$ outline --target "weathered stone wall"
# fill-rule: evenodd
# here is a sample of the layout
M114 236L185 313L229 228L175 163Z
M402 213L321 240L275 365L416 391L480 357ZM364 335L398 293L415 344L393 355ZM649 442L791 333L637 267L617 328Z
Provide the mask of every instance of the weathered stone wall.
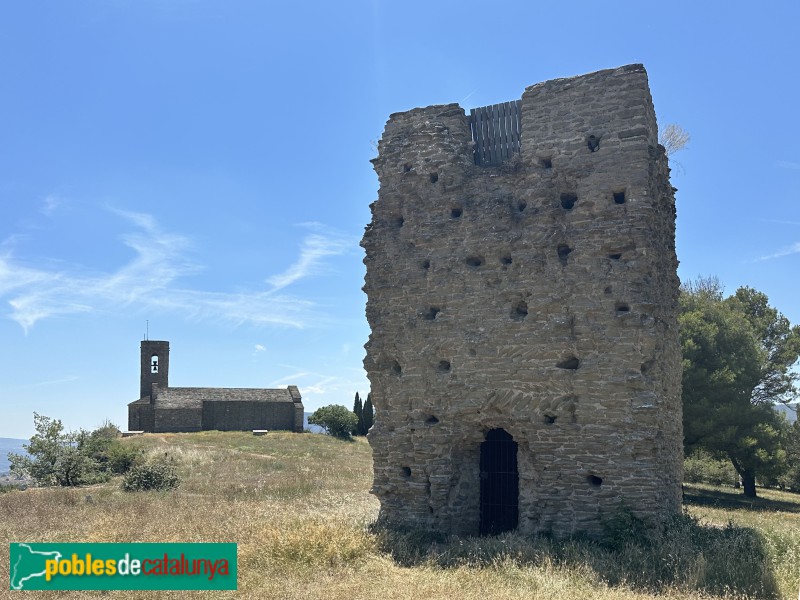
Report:
M202 430L202 408L163 408L156 406L154 410L154 432L162 433L167 432L196 432Z
M206 430L237 431L258 429L263 430L295 430L295 413L294 404L285 402L229 401L212 400L203 402L202 415L202 428Z
M128 430L133 431L154 431L154 413L152 404L143 402L133 402L128 405Z
M480 517L480 447L489 429L504 428L518 444L519 531L564 535L579 531L599 533L601 520L623 501L641 516L658 518L680 510L682 455L674 201L664 149L658 146L656 119L643 66L632 66L534 85L522 95L521 154L500 167L475 166L467 117L457 104L433 106L390 116L374 164L380 180L379 198L372 206L373 218L364 235L368 321L372 329L365 361L377 418L369 436L374 454L374 487L384 520L462 534L478 533Z
M301 395L297 386L289 385L287 388L292 399L294 407L294 432L299 433L304 433L304 408Z

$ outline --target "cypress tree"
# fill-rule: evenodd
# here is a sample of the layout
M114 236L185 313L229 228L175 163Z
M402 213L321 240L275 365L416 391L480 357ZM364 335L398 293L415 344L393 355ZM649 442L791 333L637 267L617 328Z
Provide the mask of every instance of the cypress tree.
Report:
M374 422L374 410L373 405L371 399L371 393L368 393L367 399L363 406L362 415L363 413L364 432L364 436L372 426Z
M358 420L353 432L353 435L365 435L364 423L364 419L363 406L358 392L356 392L354 401L353 412L356 416Z

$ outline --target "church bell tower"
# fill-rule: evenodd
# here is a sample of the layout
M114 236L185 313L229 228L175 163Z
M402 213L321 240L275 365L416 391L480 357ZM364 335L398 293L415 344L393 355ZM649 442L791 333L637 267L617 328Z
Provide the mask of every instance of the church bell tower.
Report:
M140 392L140 398L147 397L151 397L152 384L158 384L162 388L168 387L169 356L169 341L142 340L141 345Z

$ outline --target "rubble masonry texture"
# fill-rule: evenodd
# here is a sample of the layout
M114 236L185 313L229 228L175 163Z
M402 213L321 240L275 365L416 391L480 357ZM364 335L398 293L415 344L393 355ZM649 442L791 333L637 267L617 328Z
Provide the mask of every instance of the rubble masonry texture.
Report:
M383 521L456 534L477 534L480 520L479 449L488 431L502 427L518 443L518 530L524 533L549 532L562 537L576 532L600 533L602 521L623 503L641 517L659 519L680 511L682 470L681 365L677 323L678 278L674 239L675 209L667 159L660 145L646 71L638 64L572 78L548 81L528 87L522 96L520 153L500 167L475 166L468 119L459 104L431 106L390 115L374 163L381 186L362 243L366 253L367 316L371 329L365 362L377 417L368 437L374 453L374 493L380 500ZM592 150L589 135L600 141Z

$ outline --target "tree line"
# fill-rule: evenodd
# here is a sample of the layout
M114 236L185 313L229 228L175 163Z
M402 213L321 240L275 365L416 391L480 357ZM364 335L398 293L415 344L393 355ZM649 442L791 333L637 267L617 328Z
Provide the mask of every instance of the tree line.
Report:
M357 424L352 433L355 435L365 436L374 423L374 410L371 399L371 393L368 393L366 401L362 402L358 392L356 392L354 401L353 412L356 416L358 420Z
M800 422L791 423L775 409L778 403L790 404L798 398L798 374L794 369L800 355L800 325L792 326L787 318L771 305L765 294L749 287L741 287L732 295L725 298L723 286L716 278L705 278L683 284L680 295L680 334L683 362L682 388L684 443L685 456L704 455L729 461L738 475L745 496L756 497L756 484L781 487L800 493Z
M356 392L352 411L341 405L329 405L316 410L308 419L309 424L320 426L330 435L345 440L352 440L352 436L365 436L374 423L374 410L371 399L371 394L368 394L366 401L362 401L358 392Z
M118 427L109 421L105 421L100 427L90 432L85 430L66 431L61 421L34 412L34 425L36 432L24 446L25 454L9 453L8 457L12 473L39 486L73 486L94 484L108 481L116 475L123 475L121 488L128 492L153 489L166 490L179 486L180 480L173 464L164 457L148 457L140 448L121 443L121 433Z

